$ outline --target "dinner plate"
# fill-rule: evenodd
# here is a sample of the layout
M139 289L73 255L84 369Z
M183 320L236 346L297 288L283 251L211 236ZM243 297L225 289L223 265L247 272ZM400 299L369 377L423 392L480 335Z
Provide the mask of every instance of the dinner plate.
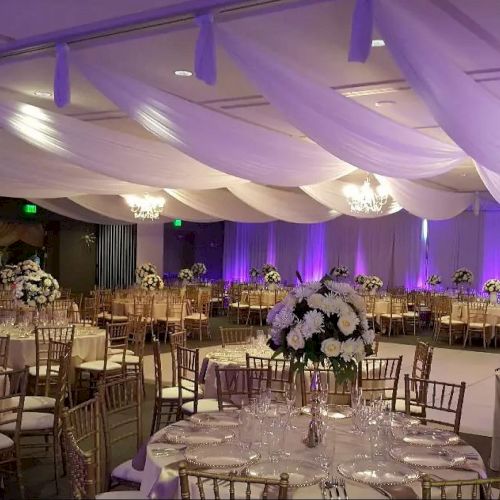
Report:
M158 442L161 442L192 445L193 444L215 444L227 441L235 437L235 432L229 428L225 427L220 428L204 427L191 424L185 425L169 425L159 437Z
M289 473L289 486L294 487L306 487L318 483L327 476L321 471L317 464L307 461L289 458L277 462L267 461L260 462L247 467L246 474L252 477L260 477L268 479L280 479L281 473Z
M466 460L466 455L452 448L425 447L421 446L417 447L413 446L398 446L391 449L390 455L396 460L400 462L418 467L437 468L451 468L463 465Z
M412 445L425 446L447 446L459 444L460 440L459 436L451 431L428 427L420 425L407 429L403 438L402 439L404 443Z
M338 469L339 473L348 479L363 483L375 485L401 485L410 483L419 479L421 475L420 472L404 464L388 460L371 460L369 457L357 459L339 464Z
M185 455L188 462L199 467L218 468L238 468L247 466L259 460L261 455L254 451L246 449L233 443L224 443L215 445L204 445L188 447Z
M201 426L216 427L233 427L239 424L238 416L238 412L234 411L221 411L223 412L199 413L195 414L190 417L190 421L195 425Z

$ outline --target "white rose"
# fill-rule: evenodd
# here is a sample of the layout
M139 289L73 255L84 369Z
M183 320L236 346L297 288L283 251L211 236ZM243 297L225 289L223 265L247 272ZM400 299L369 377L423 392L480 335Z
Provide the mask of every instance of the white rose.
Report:
M34 307L36 304L37 303L33 300L28 300L27 305L28 303L28 306Z
M300 329L294 328L287 334L287 343L289 347L295 350L303 349L305 345L305 342L303 337L300 331Z
M331 338L324 340L321 344L321 350L326 356L330 358L332 357L336 357L340 354L341 350L341 344L338 340Z
M48 287L51 286L52 283L50 279L46 278L43 281L44 286Z
M311 309L322 309L324 303L324 299L323 295L316 293L313 294L307 298L307 303Z
M337 325L340 330L344 335L348 336L352 334L359 323L359 319L353 312L349 313L343 314L339 317Z
M43 304L47 302L47 300L45 296L41 295L37 297L36 300L39 304Z

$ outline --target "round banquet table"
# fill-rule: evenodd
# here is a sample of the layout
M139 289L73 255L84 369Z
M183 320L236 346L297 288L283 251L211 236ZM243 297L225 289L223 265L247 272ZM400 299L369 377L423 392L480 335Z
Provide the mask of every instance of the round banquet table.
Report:
M94 327L90 327L76 326L72 350L71 371L73 374L74 368L87 361L93 361L102 358L104 354L105 340L105 330ZM35 337L33 333L28 337L20 336L19 330L10 327L7 331L3 329L1 334L10 334L10 341L8 361L8 366L14 369L23 369L26 365L33 366L36 364L36 352Z
M178 477L178 465L184 458L184 451L176 449L180 446L169 444L162 438L165 428L153 435L147 447L143 478L140 489L142 494L151 498L180 498L180 493ZM352 460L356 454L366 454L368 450L368 442L363 438L350 432L351 419L336 420L335 427L335 447L334 468L341 462ZM446 480L473 479L486 476L484 464L479 455L471 446L464 444L453 447L477 458L467 460L462 469L441 469L437 470L421 469L422 473L434 474ZM293 424L297 427L297 431L289 431L286 438L285 451L290 453L291 458L313 461L318 454L318 448L308 448L302 443L302 439L306 434L309 419L306 415L293 418ZM362 499L368 499L387 498L369 485L346 480L346 487L349 498ZM315 485L307 487L290 489L289 498L304 499L322 499L320 485ZM407 486L415 493L414 498L421 498L421 484L419 480ZM402 496L393 496L393 498L410 498L408 488ZM229 497L228 490L221 485L221 495ZM211 483L207 483L204 490L207 494L211 493L210 487ZM188 424L185 420L171 425L183 426ZM168 449L166 456L161 454L161 449ZM237 498L245 498L243 490L241 496L237 494Z
M490 342L495 334L495 327L500 324L500 305L493 305L489 304L487 311L487 316L486 321L493 327L488 331L486 331L487 335L487 341ZM467 306L465 302L454 301L452 305L452 318L466 322L467 320Z

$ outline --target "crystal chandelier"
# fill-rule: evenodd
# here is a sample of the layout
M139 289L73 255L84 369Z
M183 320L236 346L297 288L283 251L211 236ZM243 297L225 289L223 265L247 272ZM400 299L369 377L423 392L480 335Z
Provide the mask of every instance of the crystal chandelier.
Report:
M147 219L154 220L158 219L165 205L165 199L162 197L156 197L146 194L143 196L129 195L125 197L126 201L130 208L136 219L141 219L145 220Z
M350 206L351 212L356 213L380 213L388 200L388 192L386 186L379 184L373 190L370 180L370 176L368 176L362 186L350 185L345 188L344 193Z

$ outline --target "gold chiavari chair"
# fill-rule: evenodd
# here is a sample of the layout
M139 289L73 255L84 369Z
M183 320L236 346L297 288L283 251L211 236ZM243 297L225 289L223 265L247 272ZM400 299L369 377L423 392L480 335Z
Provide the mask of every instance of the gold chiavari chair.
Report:
M15 310L17 306L16 305L16 300L12 298L0 298L0 309L13 309Z
M449 346L457 339L457 337L464 338L467 324L459 319L453 318L453 304L451 298L442 296L439 311L441 315L437 321L435 340L437 341L443 333L447 335L449 340Z
M407 312L406 300L406 296L396 295L390 295L389 308L389 312L380 315L381 327L383 331L386 326L386 333L389 337L393 331L393 328L400 328L403 334L405 334L405 325L403 319L403 313Z
M73 324L72 326L54 327L35 327L35 366L29 366L29 373L30 377L34 377L34 394L39 395L39 388L44 385L44 381L47 375L50 340L66 344L73 346L75 328ZM71 359L71 351L70 356Z
M377 319L376 316L375 312L376 298L374 295L365 295L363 296L365 303L367 320L372 329L375 329L375 324Z
M200 388L200 373L199 350L177 346L177 366L178 400L178 406L182 414L190 415L200 412L213 412L218 411L218 400L210 398L202 398L203 394Z
M219 330L220 330L221 342L223 348L229 345L242 345L247 343L247 340L253 336L253 327L220 327Z
M285 384L294 383L295 373L291 370L290 361L283 359L275 359L263 357L253 356L246 353L246 368L263 369L271 368L271 392L275 399L284 399L285 391Z
M177 346L180 346L184 348L187 347L187 333L184 329L182 331L171 333L169 337L169 341L171 354L172 383L173 387L177 385Z
M141 296L134 295L134 304L133 315L141 317L146 322L148 327L153 331L154 321L154 305L155 297L152 293L147 295Z
M98 306L97 301L95 297L84 297L80 308L78 312L79 319L79 323L86 325L93 326L97 326L98 317L97 319L98 311Z
M491 333L490 337L493 337L493 325L487 321L487 315L489 303L485 300L469 300L466 302L467 306L467 323L463 346L465 347L468 339L471 346L472 341L472 337L474 334L478 334L482 337L484 350L486 349L488 341L487 338L487 332Z
M269 487L278 488L278 494L277 498L286 500L288 497L288 479L289 477L287 473L280 473L280 480L252 477L227 473L218 473L195 470L191 470L187 468L187 462L182 462L179 467L179 474L181 494L181 500L191 500L191 494L189 477L195 478L199 496L199 498L213 498L216 500L221 500L220 491L220 482L229 482L229 499L243 498L243 495L250 500L251 498L267 500L269 496ZM213 488L213 493L205 493L204 486L211 481ZM258 485L259 487L254 496L252 496L251 485ZM241 485L241 492L235 497L235 485Z
M246 291L246 295L248 303L248 310L246 322L247 326L256 316L259 320L259 325L262 326L263 322L264 314L266 311L266 307L263 306L262 301L262 290L253 290L249 289Z
M8 335L4 335L0 336L0 368L1 368L5 371L8 367L9 350L10 344L10 335L6 334Z
M20 370L10 370L7 372L0 373L0 422L11 427L10 437L0 433L0 474L3 478L7 474L16 476L19 489L19 498L24 499L24 492L23 471L22 467L20 445L21 425L28 378L28 372L27 368Z
M422 500L429 500L438 497L445 500L450 494L449 498L477 500L479 498L487 500L499 499L498 490L500 486L500 478L476 479L453 480L449 481L433 478L428 475L424 475L422 479ZM497 489L495 493L493 487ZM436 490L434 494L432 490Z
M271 388L271 367L263 368L222 367L216 365L215 370L217 389L218 410L222 411L225 409L240 409L243 403L247 403L252 397L256 397L262 390Z
M68 299L58 299L51 304L50 307L49 317L54 324L67 324L71 313L73 309L73 304L72 300Z
M210 338L209 321L210 297L206 295L202 294L193 308L192 312L184 318L184 324L186 331L191 332L198 333L200 342L201 341L204 333Z
M385 400L390 400L392 410L395 410L397 395L397 391L399 380L403 356L395 358L366 358L358 364L358 386L362 388L364 397L368 400L380 399Z
M407 373L404 378L405 388L405 410L407 414L412 414L418 417L426 423L436 423L443 426L452 427L454 432L458 434L460 429L461 419L466 386L465 382L457 384L420 379L409 377ZM442 420L427 418L427 412L428 409L442 413L454 415L453 422Z
M336 380L335 375L330 368L320 368L319 371L322 388L328 394L328 398L327 402L330 404L345 405L350 405L351 397L352 382L348 381L340 383ZM302 396L302 406L306 406L311 404L312 393L310 388L311 384L311 380L314 370L307 368L300 372L299 373L299 377Z
M16 322L18 314L18 309L16 308L11 309L5 308L0 308L0 324L11 325L9 326L14 326Z
M71 295L71 288L67 288L61 287L60 288L59 290L61 295L60 296L62 300L70 299Z
M132 440L137 451L142 443L142 417L141 404L142 400L139 377L132 375L101 382L98 388L98 398L102 420L106 463L106 476L108 480L108 490L119 484L127 485L139 490L143 472L132 468L132 459L112 468L114 450L116 450L117 443Z
M224 313L225 305L225 285L223 281L218 281L212 284L211 307L211 316L216 316L220 315Z
M232 320L236 319L236 323L240 325L240 317L241 313L248 312L249 305L246 301L246 297L243 296L242 286L239 284L233 284L229 290L228 318L228 319Z

